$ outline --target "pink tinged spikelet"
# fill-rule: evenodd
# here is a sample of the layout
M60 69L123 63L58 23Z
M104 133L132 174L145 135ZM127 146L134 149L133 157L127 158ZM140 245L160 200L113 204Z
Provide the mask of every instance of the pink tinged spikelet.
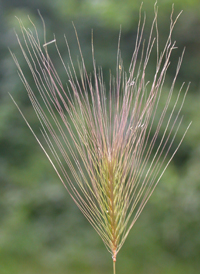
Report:
M172 153L170 159L165 163L168 153L171 148L181 123L180 114L188 88L187 87L181 103L180 98L184 83L179 91L175 103L169 115L168 110L176 79L179 72L183 55L179 59L174 79L168 93L167 99L160 116L155 120L161 96L166 73L170 63L170 57L175 45L171 40L172 31L179 16L173 21L171 16L170 33L163 51L159 51L158 43L157 9L155 5L155 16L145 51L142 42L145 20L142 25L139 19L138 32L135 44L135 48L129 68L129 76L124 72L118 44L116 79L110 77L110 87L107 95L103 80L103 73L101 69L97 71L94 57L93 38L92 39L92 50L94 74L94 80L87 74L76 29L75 30L81 57L80 71L80 81L78 80L70 53L70 49L66 37L65 40L69 55L70 64L66 66L57 46L55 38L41 46L35 26L33 33L25 28L19 19L25 47L17 36L20 47L29 67L40 97L35 92L29 84L14 54L12 55L33 107L41 124L41 131L50 151L48 152L34 132L19 108L21 114L58 175L63 184L79 208L100 236L108 250L112 254L114 274L116 257L127 237L130 230L139 216L171 160L178 149L189 127L186 130L176 149ZM68 78L68 85L66 90L59 77L48 53L48 47L54 45L57 51ZM157 50L157 64L152 84L145 81L146 68L155 43ZM158 141L158 136L161 132L161 126L165 120L165 129ZM142 46L142 51L139 62L139 51ZM156 37L152 37L155 29ZM178 102L181 106L176 110Z

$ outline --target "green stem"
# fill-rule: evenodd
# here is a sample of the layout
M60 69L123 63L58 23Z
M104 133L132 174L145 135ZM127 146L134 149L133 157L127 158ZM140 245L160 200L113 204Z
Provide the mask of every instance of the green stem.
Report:
M115 265L115 260L113 260L113 274L116 274Z

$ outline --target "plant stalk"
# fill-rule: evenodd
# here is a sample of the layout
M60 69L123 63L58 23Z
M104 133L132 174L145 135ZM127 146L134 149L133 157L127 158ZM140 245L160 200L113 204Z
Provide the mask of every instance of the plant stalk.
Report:
M113 274L116 274L115 264L116 260L113 259Z

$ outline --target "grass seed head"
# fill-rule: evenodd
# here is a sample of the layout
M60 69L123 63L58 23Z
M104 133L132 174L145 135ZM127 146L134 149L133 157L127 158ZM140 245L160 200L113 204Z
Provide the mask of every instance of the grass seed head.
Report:
M115 262L117 254L124 243L130 230L138 218L160 179L183 139L181 139L177 147L166 162L167 156L175 138L181 122L180 114L188 88L186 88L185 95L181 98L182 86L178 93L172 108L169 112L173 92L176 79L179 72L183 55L179 61L174 79L166 97L166 101L158 117L157 115L162 95L162 90L168 68L170 64L170 56L176 45L171 40L172 31L179 16L173 20L171 15L170 31L165 45L161 52L159 48L159 39L157 21L157 6L155 6L155 15L147 42L143 44L143 35L145 23L145 17L143 23L140 15L135 47L130 64L128 74L124 73L123 63L120 56L120 36L118 48L116 72L115 78L111 76L109 91L105 89L102 70L96 68L94 49L92 40L92 49L94 77L92 79L87 73L77 33L75 29L81 59L79 75L76 74L67 39L65 38L66 45L69 55L69 64L65 64L56 42L56 38L49 42L45 41L41 47L36 28L33 23L33 32L23 26L23 23L19 20L24 41L22 42L17 36L20 47L29 67L35 84L34 88L30 86L14 54L12 54L18 68L19 74L26 89L31 102L41 124L41 130L48 147L44 147L23 115L25 120L41 147L50 161L63 184L79 208L100 236ZM48 46L55 46L68 79L68 85L66 89L61 81L48 52ZM148 62L154 46L157 52L157 62L154 76L151 82L146 81L146 74ZM161 133L161 127L165 122L165 129ZM38 93L34 90L36 86Z

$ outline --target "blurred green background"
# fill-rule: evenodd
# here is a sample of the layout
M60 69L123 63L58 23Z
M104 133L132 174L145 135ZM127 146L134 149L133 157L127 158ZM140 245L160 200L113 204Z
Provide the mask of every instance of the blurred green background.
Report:
M15 16L21 19L28 28L30 24L26 15L29 15L37 27L42 43L43 35L42 23L37 11L39 9L46 23L48 41L54 38L52 33L56 34L57 42L64 58L68 58L63 35L67 36L75 63L78 53L72 22L76 25L88 71L92 71L91 52L91 29L93 29L97 65L103 66L105 81L108 81L109 69L115 71L117 44L120 25L122 29L121 49L125 67L127 69L133 52L139 13L140 1L126 0L34 0L1 0L0 5L0 148L0 274L14 273L18 274L85 273L89 274L112 273L112 260L99 237L71 200L10 98L8 92L12 94L30 123L37 130L38 124L37 119L27 98L25 89L20 81L15 64L10 55L8 47L16 54L22 67L26 72L27 68L16 40L14 29L19 33L19 25ZM198 273L200 268L200 131L200 4L199 0L158 0L159 12L158 20L161 46L166 39L169 30L171 7L175 4L175 16L182 10L184 11L177 23L173 36L179 48L172 56L172 65L169 70L166 84L167 88L174 75L176 62L185 46L186 51L176 87L180 87L182 82L192 82L183 110L184 120L179 133L179 140L190 121L194 121L179 150L131 232L117 258L117 273L154 274ZM147 15L146 34L149 30L153 16L153 1L144 1L143 8ZM58 67L58 72L63 81L67 81L62 66ZM52 59L56 63L58 57L53 55ZM155 66L155 59L151 58L152 66ZM31 76L27 70L27 80Z

